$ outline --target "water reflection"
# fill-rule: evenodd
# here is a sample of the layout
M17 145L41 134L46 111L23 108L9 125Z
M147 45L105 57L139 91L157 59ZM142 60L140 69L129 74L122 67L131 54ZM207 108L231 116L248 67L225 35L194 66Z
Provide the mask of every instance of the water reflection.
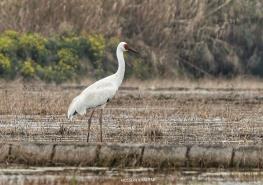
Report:
M199 171L201 169L186 170L182 169L178 170L161 171L157 171L151 168L121 169L115 169L92 167L30 167L26 168L21 166L21 167L0 168L0 184L21 185L31 184L32 185L44 185L87 184L96 185L107 184L111 185L126 184L174 184L181 185L185 184L190 185L249 185L247 184L259 185L263 184L263 171L256 170L240 171L228 171L221 169L212 169Z

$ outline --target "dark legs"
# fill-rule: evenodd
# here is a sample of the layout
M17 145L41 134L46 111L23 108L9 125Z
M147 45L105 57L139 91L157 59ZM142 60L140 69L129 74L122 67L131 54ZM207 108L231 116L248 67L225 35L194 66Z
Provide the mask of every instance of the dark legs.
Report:
M90 129L92 117L94 113L94 110L93 110L90 117L88 121L88 129L87 142L89 142Z
M99 117L100 127L100 142L102 142L102 119L103 109L101 109L100 118Z
M88 121L88 129L87 142L89 142L90 129L91 123L92 118L95 110L93 110ZM100 142L102 142L102 119L103 109L101 109L99 120L100 124Z

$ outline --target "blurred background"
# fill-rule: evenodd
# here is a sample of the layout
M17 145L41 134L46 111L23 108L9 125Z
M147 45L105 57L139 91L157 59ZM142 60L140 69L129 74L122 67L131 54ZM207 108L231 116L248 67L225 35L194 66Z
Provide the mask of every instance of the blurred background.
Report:
M126 78L144 79L181 78L188 78L221 77L232 78L238 76L248 76L263 77L263 2L259 0L159 0L118 0L37 0L1 0L0 5L0 77L6 79L13 79L22 78L26 80L33 79L59 83L67 81L78 81L83 78L100 78L116 71L117 65L115 50L118 42L125 41L135 48L141 53L141 57L126 55L127 69Z

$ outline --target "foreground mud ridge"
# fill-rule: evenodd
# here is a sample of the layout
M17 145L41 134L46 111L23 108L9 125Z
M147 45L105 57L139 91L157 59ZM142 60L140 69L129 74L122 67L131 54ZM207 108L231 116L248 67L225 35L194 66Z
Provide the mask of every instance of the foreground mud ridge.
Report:
M2 164L8 163L15 164L20 164L38 166L88 166L124 168L144 167L162 169L181 168L185 167L212 168L263 168L262 158L263 154L263 147L228 147L206 146L187 146L165 145L150 145L128 144L91 144L81 145L59 144L20 143L22 144L0 144L1 151L0 160Z

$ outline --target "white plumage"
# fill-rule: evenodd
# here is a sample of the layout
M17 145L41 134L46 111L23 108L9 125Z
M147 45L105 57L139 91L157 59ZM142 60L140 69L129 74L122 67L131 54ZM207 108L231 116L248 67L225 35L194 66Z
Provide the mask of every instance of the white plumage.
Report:
M123 80L125 71L125 63L123 55L124 50L125 51L131 51L136 52L136 51L128 47L127 43L123 42L122 42L120 43L119 43L116 51L118 62L118 69L116 73L100 80L96 82L89 86L76 97L73 99L69 107L68 112L68 117L71 121L73 119L74 115L78 114L83 115L86 113L87 109L93 109L97 107L102 106L104 109L104 105L110 100L111 100L116 93ZM93 113L93 111L89 119L89 121L88 136L87 141L89 140L89 133L91 120ZM101 110L100 121L100 125L102 121L102 112ZM101 141L102 139L102 130L101 132Z
M112 99L113 97L116 93L118 89L118 88L117 84L113 83L114 77L115 79L114 75L112 75L108 77L100 80L91 85L84 90L81 94L74 98L68 109L68 117L71 121L73 118L74 114L79 113L77 114L83 115L85 114L87 109L93 108L106 104L108 100Z

